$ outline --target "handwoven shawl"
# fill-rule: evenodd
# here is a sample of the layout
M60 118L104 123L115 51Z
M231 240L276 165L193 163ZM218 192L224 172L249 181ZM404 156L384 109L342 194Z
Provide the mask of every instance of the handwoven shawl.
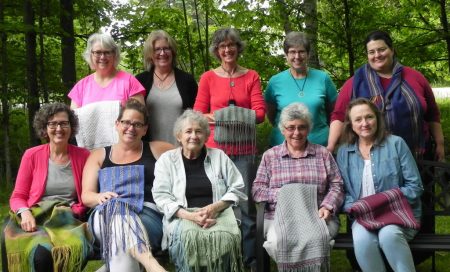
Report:
M5 228L5 240L9 271L13 272L34 271L34 265L35 250L39 244L51 251L53 262L54 271L81 271L91 250L91 244L92 238L87 228L87 224L80 221L74 217L68 203L54 200L52 201L42 201L38 203L30 209L36 220L37 227L37 231L33 232L26 232L21 229L20 224L20 217L10 211L10 220Z
M149 252L149 243L145 229L137 213L143 210L144 182L144 165L127 165L121 166L107 167L99 170L99 182L100 192L116 192L119 196L99 205L95 209L100 217L100 231L102 238L101 252L106 264L109 265L109 259L112 255L112 253L122 251L127 252L128 250L137 248L141 253L144 248Z
M86 148L90 150L112 145L118 142L118 136L114 124L119 114L120 106L120 101L102 101L85 105L85 106L75 109L75 112L79 119L79 131L76 136L77 144L78 146Z
M255 149L256 147L256 112L253 110L232 105L231 106L223 108L214 112L215 123L214 136L214 140L220 149L227 150L231 149L236 154L242 154L249 146ZM251 154L255 154L257 150L252 150Z
M353 84L353 93L352 98L364 97L369 99L378 107L385 118L388 130L393 134L399 136L404 139L412 152L416 157L424 153L425 149L425 141L422 130L423 126L423 110L419 100L415 92L409 84L402 77L403 66L398 62L394 62L393 73L390 84L385 92L376 71L375 71L367 64L358 69L354 75Z
M354 216L358 223L369 230L377 230L387 225L394 224L407 228L420 229L420 225L414 217L412 210L406 198L403 194L400 189L396 188L382 192L360 199L354 203L350 209L349 213Z
M325 221L319 218L317 200L317 185L304 184L298 183L285 184L279 191L277 199L277 206L275 211L274 222L277 235L277 251L276 260L279 271L330 271L330 236Z
M190 220L179 219L173 230L172 237L169 248L169 253L176 267L178 272L202 271L206 268L210 272L231 272L244 271L242 260L241 247L241 235L232 209L231 207L218 214L216 225L205 229ZM187 209L193 211L196 209Z

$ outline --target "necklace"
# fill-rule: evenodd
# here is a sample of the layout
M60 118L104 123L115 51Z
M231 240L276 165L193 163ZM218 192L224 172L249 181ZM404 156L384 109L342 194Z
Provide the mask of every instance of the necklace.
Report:
M302 87L300 90L300 86L299 86L297 81L292 74L291 70L290 73L290 74L295 83L295 84L297 87L299 91L298 94L299 97L303 97L304 95L304 90L305 84L307 80L307 74L308 76L307 72L303 82Z
M233 77L232 77L236 71L237 67L237 66L232 69L231 72L226 69L221 65L221 67L226 74L228 74L229 78L229 83L230 87L234 87L235 85L235 83Z
M165 76L161 78L156 72L157 71L154 71L154 75L158 78L160 82L159 81L158 87L160 88L164 85L164 81L171 75L172 71L170 72Z

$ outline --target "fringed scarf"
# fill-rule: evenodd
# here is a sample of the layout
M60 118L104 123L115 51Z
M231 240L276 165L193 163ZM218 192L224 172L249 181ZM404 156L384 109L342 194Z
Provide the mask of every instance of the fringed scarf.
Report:
M358 69L354 75L353 84L353 94L352 98L365 97L372 101L380 110L385 117L387 128L392 134L402 137L406 142L413 154L417 157L425 152L425 141L422 129L423 127L423 110L419 100L411 86L401 77L403 66L398 62L394 62L392 79L386 91L384 90L379 77L375 71L367 64Z
M112 199L102 205L98 205L95 209L100 217L100 232L102 236L102 243L101 248L102 256L108 267L110 258L114 252L126 252L137 249L140 253L145 249L150 252L148 239L146 231L137 213L141 212L143 208L144 186L144 165L129 165L121 166L107 167L99 170L99 180L100 192L115 192L120 196Z
M415 218L411 208L407 200L400 189L396 188L382 192L360 199L354 203L350 209L349 213L354 216L358 223L369 230L377 230L387 225L395 224L405 228L420 229L420 225Z
M235 155L244 154L248 149L248 147L252 147L251 154L256 154L256 112L253 110L232 105L231 106L215 111L214 114L215 121L214 140L220 149L225 150L230 150L231 154Z
M297 183L292 183L282 186L278 194L278 197L274 220L277 237L277 255L276 259L278 271L289 272L305 271L314 272L330 271L330 236L325 221L318 216L317 193L317 185L313 185Z
M34 271L34 265L35 250L39 244L51 251L53 262L54 271L81 271L85 264L88 257L92 250L91 245L92 237L85 222L84 223L75 218L70 208L67 203L58 201L41 201L31 208L31 212L35 218L38 230L34 232L26 232L21 229L20 224L21 218L14 213L10 211L10 220L5 228L5 235L8 264L9 271L13 272Z
M232 208L230 207L219 214L217 218L217 222L214 226L205 229L190 220L179 219L174 228L169 248L169 254L176 267L178 272L198 272L202 271L215 272L235 272L244 271L242 260L241 247L241 235ZM188 209L192 211L195 209Z

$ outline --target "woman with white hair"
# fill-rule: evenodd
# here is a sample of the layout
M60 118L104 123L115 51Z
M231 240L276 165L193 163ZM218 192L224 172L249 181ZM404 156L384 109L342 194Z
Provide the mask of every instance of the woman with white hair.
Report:
M103 33L95 33L90 36L87 42L87 47L83 55L84 58L94 72L81 80L75 85L68 95L71 100L71 108L75 110L80 119L80 132L77 136L77 145L91 149L99 148L117 143L118 137L114 128L115 120L119 112L121 105L124 105L129 98L133 98L144 104L145 89L134 76L126 72L118 70L117 67L120 61L120 48L109 34Z
M269 254L277 263L280 270L287 267L294 268L307 268L314 269L329 264L330 240L337 234L339 225L337 214L344 199L343 182L337 165L331 153L323 146L309 142L307 138L312 126L311 115L306 106L300 103L293 103L283 109L280 115L279 129L284 137L284 142L266 151L263 155L252 190L254 202L267 202L264 218L264 232L267 239L263 245ZM314 271L325 271L323 270L310 270Z
M174 134L181 147L167 151L157 161L155 167L155 177L152 190L154 200L159 210L164 213L162 250L168 249L169 253L177 271L227 271L234 272L243 271L241 248L241 235L231 206L239 205L240 200L246 199L242 177L237 168L226 154L220 149L206 147L205 143L210 133L208 121L201 112L186 110L177 120L174 126Z

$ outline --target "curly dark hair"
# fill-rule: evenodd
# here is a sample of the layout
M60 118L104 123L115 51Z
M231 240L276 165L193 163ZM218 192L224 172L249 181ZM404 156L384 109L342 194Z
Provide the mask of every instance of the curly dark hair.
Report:
M64 112L68 114L71 129L71 133L70 138L74 137L77 133L79 128L79 122L78 118L73 110L71 110L69 106L63 103L56 102L54 103L46 104L41 107L34 117L33 126L38 137L39 137L48 141L49 139L47 132L47 124L50 119L57 113Z

